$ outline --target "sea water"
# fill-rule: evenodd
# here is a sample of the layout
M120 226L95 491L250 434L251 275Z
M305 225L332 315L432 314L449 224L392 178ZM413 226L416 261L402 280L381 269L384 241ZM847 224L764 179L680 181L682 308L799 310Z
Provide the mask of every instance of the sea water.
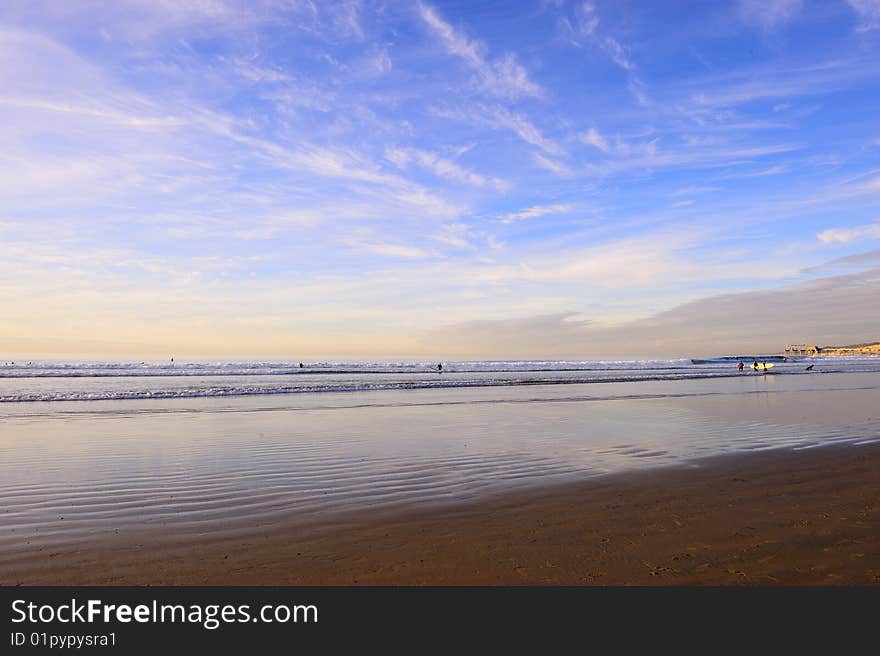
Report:
M356 509L437 504L530 486L664 465L698 466L702 457L774 449L800 449L880 440L880 358L806 359L776 364L772 373L736 372L734 361L693 364L689 360L444 362L441 374L433 362L319 362L197 361L173 363L27 360L0 366L0 568L25 544L44 550L129 531L161 529L180 536L260 528L280 521L316 522Z

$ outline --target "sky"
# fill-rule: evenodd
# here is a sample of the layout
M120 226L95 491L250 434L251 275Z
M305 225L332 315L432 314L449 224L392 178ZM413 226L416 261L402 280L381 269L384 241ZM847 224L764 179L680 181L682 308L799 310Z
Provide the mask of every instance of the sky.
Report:
M880 339L880 0L746 0L727 2L474 2L154 0L78 1L4 0L0 13L0 352L272 355L297 359L311 355L463 357L646 357L779 351L785 343L844 344Z

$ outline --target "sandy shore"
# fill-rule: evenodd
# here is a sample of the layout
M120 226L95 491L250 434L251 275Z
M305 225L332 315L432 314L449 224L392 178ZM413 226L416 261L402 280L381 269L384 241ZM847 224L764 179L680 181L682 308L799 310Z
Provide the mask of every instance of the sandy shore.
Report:
M307 528L284 521L254 531L245 518L233 520L227 537L178 540L164 533L139 534L50 554L43 552L17 554L13 571L0 571L1 584L332 585L488 584L663 585L880 584L880 444L861 446L840 446L724 457L700 462L698 467L680 467L601 477L577 483L519 492L449 506L392 512L365 511L325 526Z

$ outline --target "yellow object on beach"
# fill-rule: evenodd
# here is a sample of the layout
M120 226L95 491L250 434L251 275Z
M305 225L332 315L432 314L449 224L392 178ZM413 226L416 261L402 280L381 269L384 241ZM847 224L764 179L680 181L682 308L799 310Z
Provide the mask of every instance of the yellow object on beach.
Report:
M769 364L754 364L750 365L752 369L757 370L766 370L771 368L775 366L775 365L771 363Z

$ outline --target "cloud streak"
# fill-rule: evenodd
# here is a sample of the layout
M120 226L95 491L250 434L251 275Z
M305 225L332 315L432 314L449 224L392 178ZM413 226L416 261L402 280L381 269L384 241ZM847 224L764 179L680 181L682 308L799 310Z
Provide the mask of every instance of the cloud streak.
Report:
M449 54L459 58L476 74L480 87L490 94L504 98L516 99L526 97L541 98L544 94L543 89L531 79L528 73L511 52L494 60L490 60L485 56L486 46L478 40L470 39L443 19L434 8L424 3L419 3L418 8L419 14L424 22L441 43Z
M552 214L568 213L572 210L572 206L567 204L551 204L553 205L538 206L536 205L520 211L508 214L502 217L501 221L505 223L511 223L527 219L531 219Z
M822 231L817 234L818 239L826 244L841 243L847 243L859 240L863 240L880 239L880 223L872 224L849 228L833 228Z

